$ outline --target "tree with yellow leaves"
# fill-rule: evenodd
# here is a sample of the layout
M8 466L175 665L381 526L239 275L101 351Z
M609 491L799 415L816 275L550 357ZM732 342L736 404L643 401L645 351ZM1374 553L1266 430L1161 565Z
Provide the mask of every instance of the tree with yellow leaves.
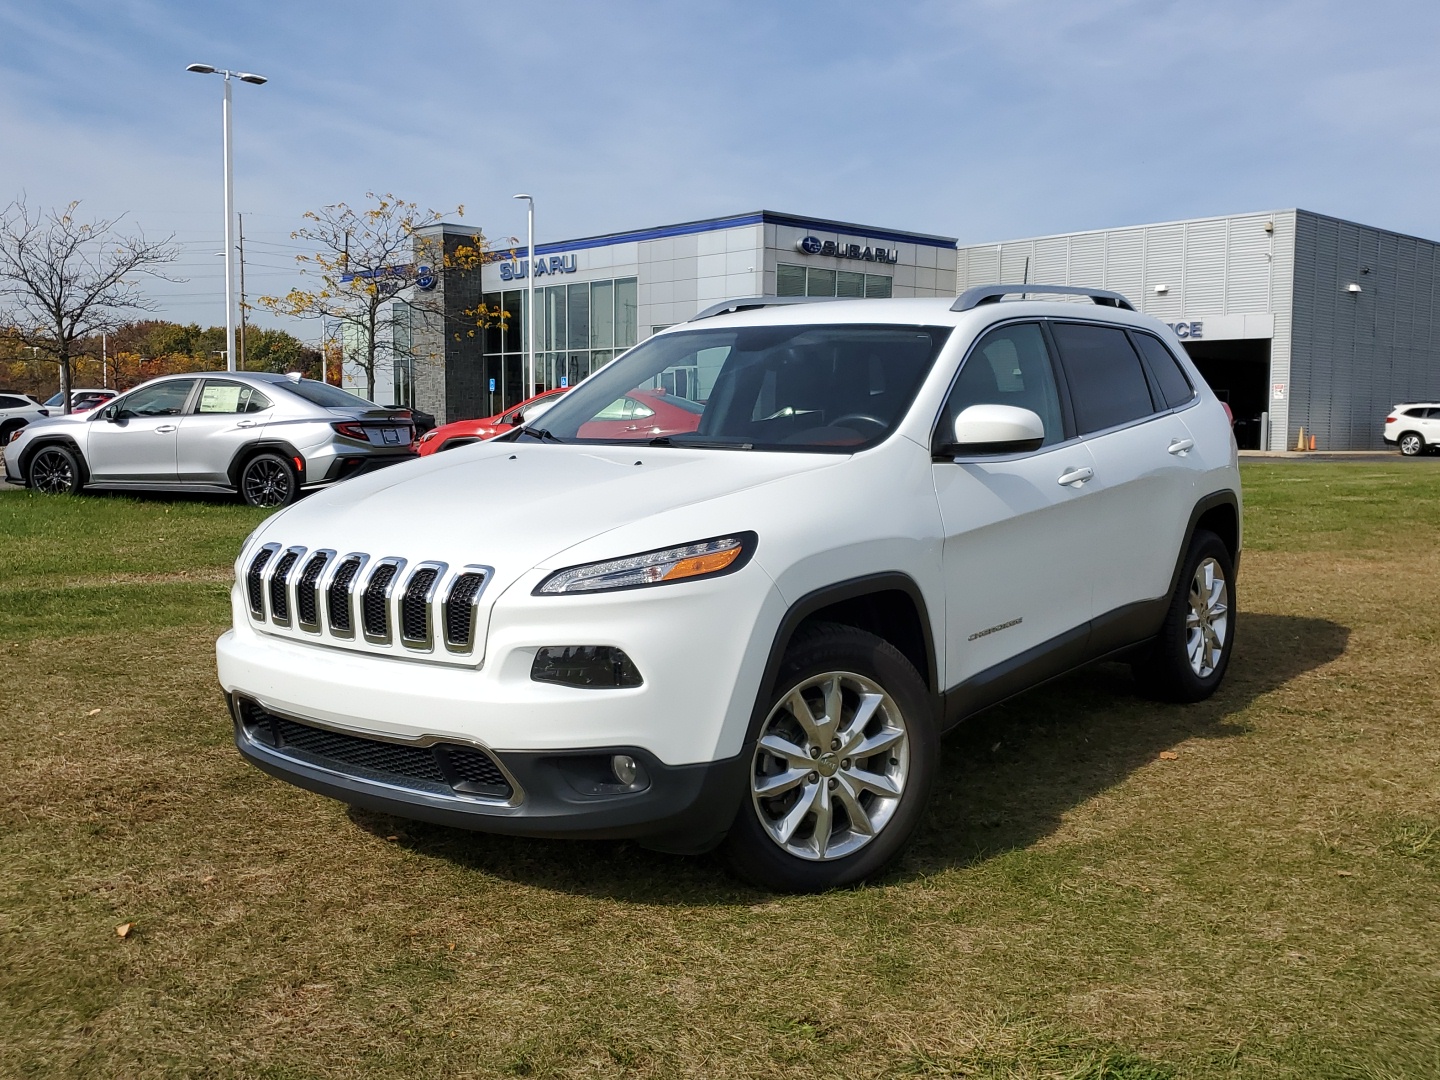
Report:
M294 288L283 297L261 296L258 303L274 312L295 317L334 320L343 328L340 337L345 344L345 360L358 365L365 374L366 397L374 399L377 365L409 347L395 345L396 303L410 289L407 305L427 311L427 304L413 287L424 274L477 271L484 260L487 244L479 229L462 243L446 243L436 229L448 215L387 194L365 193L370 205L358 209L341 202L304 214L307 224L290 235L314 246L314 252L296 256L302 272L315 282L310 288ZM481 327L500 315L480 305L463 313ZM452 211L455 217L464 217L463 205Z

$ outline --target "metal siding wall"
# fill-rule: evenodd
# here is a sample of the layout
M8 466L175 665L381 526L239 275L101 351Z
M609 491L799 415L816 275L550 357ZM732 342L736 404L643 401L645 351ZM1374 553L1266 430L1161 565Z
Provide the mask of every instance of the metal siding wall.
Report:
M1069 263L1069 243L1067 237L1060 237L1036 241L1034 248L1034 257L1030 268L1029 283L1068 285Z
M1027 266L1034 268L1034 242L1028 241L1012 244L1005 244L1002 250L999 282L1005 283L1021 283L1027 272Z
M1183 312L1185 284L1185 239L1186 227L1182 225L1151 226L1144 230L1145 240L1144 278L1138 297L1140 309L1167 322L1173 322L1181 318ZM1168 285L1168 292L1162 296L1154 293L1154 287L1161 284Z
M1207 315L1225 314L1228 220L1194 222L1185 227L1185 239L1183 279L1180 284L1182 308L1181 316L1185 318L1202 318Z
M1268 218L1273 224L1274 230L1267 242L1269 253L1269 299L1274 325L1271 347L1270 379L1272 385L1281 384L1286 387L1285 398L1277 401L1272 395L1269 403L1270 427L1270 450L1285 450L1291 443L1287 442L1293 394L1293 373L1294 328L1297 324L1296 309L1296 283L1298 211L1276 212Z
M1138 306L1142 303L1145 279L1145 230L1140 228L1111 230L1105 234L1106 248L1105 272L1103 287L1121 293Z
M1069 279L1067 283L1084 286L1105 287L1106 239L1104 234L1082 234L1070 238L1069 250L1070 254Z

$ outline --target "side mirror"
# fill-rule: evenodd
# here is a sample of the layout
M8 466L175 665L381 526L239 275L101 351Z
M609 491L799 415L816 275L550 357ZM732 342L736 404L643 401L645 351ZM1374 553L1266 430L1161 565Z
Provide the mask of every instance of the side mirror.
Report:
M109 405L102 410L101 415L106 422L115 423L119 418L119 407L116 405Z
M964 409L955 420L952 443L942 448L946 455L1019 453L1039 449L1045 438L1044 424L1039 416L1031 410L999 404L978 404Z

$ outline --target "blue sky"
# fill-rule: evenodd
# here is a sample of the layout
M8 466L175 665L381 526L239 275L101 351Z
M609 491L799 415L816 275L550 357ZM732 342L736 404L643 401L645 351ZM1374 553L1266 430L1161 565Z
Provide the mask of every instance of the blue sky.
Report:
M0 0L0 204L23 192L34 207L82 200L82 214L115 216L183 244L182 284L154 287L164 318L222 324L220 79L185 73L191 61L266 74L268 86L234 86L235 205L245 216L248 294L281 291L294 280L292 232L307 209L383 190L440 210L465 205L465 220L495 239L524 234L524 207L511 194L534 193L540 242L765 208L984 241L1151 221L1295 206L1440 240L1440 3L1399 0L1282 2L1085 0L851 0L528 2L303 3L142 0ZM300 337L318 337L316 326L289 323Z

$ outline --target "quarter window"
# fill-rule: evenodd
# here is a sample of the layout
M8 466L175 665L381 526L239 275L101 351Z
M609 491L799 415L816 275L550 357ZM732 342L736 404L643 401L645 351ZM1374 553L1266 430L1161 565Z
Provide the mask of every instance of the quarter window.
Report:
M1044 424L1044 446L1064 440L1064 425L1054 371L1043 333L1037 323L1001 326L985 335L968 356L952 390L942 419L941 442L950 442L955 420L964 409L976 404L1002 404L1026 409L1038 415Z
M1078 433L1085 434L1125 424L1149 415L1156 410L1141 362L1124 331L1118 328L1056 321L1052 326L1069 385Z
M1144 333L1135 333L1134 337L1149 364L1167 406L1176 408L1189 402L1194 397L1194 389L1179 362L1167 347L1155 336Z

